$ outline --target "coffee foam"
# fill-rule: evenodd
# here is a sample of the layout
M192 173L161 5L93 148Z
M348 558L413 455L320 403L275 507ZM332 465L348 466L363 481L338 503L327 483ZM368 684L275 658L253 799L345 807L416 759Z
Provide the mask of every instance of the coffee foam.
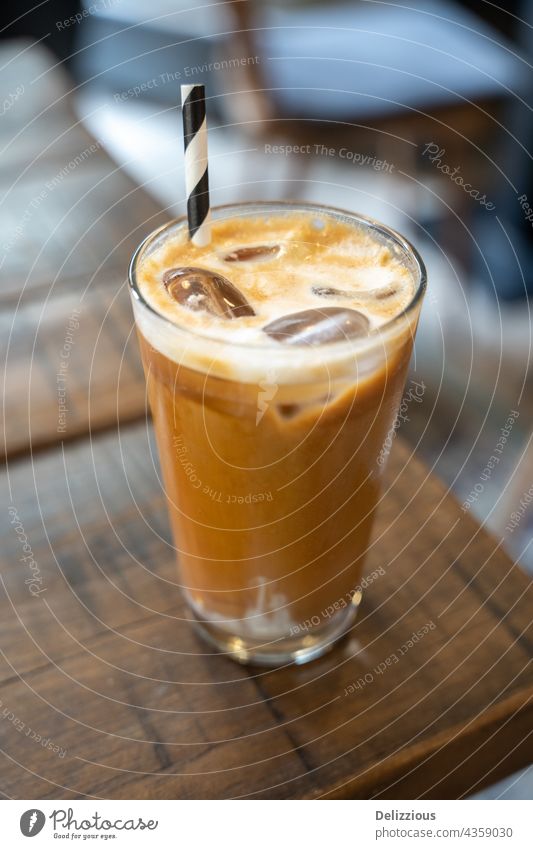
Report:
M383 339L379 342L380 334L312 348L282 345L263 332L262 328L276 318L306 309L339 306L355 309L367 316L372 331L377 331L405 309L414 295L415 281L403 258L389 246L370 236L367 230L325 214L301 211L250 217L236 217L213 221L211 244L203 249L192 245L185 225L140 259L136 271L137 285L143 299L172 325L162 322L139 303L135 304L136 319L143 334L152 346L176 362L202 371L246 381L259 381L275 367L279 382L303 381L325 367L335 372L357 353L377 345L383 358ZM254 310L255 315L228 320L203 311L193 311L175 301L163 285L163 274L170 269L190 266L202 268L224 276L240 290ZM233 250L260 245L279 245L279 252L263 259L231 262L225 259ZM355 293L353 298L317 295L311 290L318 287L338 289Z

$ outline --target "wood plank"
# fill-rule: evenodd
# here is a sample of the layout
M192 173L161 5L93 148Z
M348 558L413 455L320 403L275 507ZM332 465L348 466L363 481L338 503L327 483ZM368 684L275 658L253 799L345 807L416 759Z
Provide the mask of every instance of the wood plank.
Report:
M5 363L4 386L5 415L3 421L2 454L10 456L25 453L30 445L33 451L48 445L63 442L116 424L141 418L145 415L145 384L137 346L127 284L123 277L101 275L98 285L93 285L85 292L64 292L43 302L39 299L0 312L0 351Z
M190 628L180 597L150 428L143 423L10 465L2 484L28 539L46 591L32 598L11 514L1 517L3 546L0 641L3 651L1 709L19 718L0 721L1 748L5 751L0 792L16 797L189 798L444 797L465 794L532 760L528 736L532 728L531 623L532 584L486 533L456 503L397 438L388 474L390 489L384 499L367 572L382 572L366 589L360 617L349 637L331 654L309 665L269 671L240 667L206 647ZM28 728L67 752L61 757L24 733ZM421 634L405 649L414 632Z
M6 174L0 185L0 191L4 199L1 209L0 223L3 241L0 247L0 257L3 279L1 302L17 302L22 292L25 300L37 289L39 298L51 297L59 290L82 290L93 281L115 269L125 276L132 253L143 237L164 220L159 207L119 169L89 134L80 131L75 145L66 150L60 162L54 158L31 168L31 172L13 186L11 174Z

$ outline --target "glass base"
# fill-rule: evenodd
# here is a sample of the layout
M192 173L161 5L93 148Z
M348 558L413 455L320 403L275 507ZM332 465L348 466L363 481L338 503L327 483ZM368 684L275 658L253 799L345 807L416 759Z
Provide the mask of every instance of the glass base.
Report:
M356 619L360 593L356 593L350 604L329 618L321 625L308 629L302 633L274 640L266 641L264 637L255 639L249 636L238 636L229 632L215 623L199 617L198 612L193 610L195 617L193 623L198 633L211 645L241 664L255 665L272 667L289 663L304 664L321 656L333 648L336 643L347 633Z

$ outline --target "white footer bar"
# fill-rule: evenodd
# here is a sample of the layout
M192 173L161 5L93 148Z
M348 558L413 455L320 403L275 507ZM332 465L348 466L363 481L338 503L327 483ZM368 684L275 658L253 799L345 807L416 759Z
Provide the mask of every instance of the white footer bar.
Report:
M197 847L219 849L310 849L317 846L339 846L357 849L400 847L412 849L451 849L457 847L507 847L511 849L532 849L531 801L438 801L434 802L386 801L238 801L150 800L12 801L3 801L2 845L8 847L79 845L129 847ZM35 844L27 842L34 836Z

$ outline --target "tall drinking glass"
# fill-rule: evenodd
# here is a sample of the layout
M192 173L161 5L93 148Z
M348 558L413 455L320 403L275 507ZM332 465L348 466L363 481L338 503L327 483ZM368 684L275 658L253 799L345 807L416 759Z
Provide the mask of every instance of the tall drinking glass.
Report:
M263 225L280 217L308 217L317 222L316 239L321 241L321 222L342 222L360 239L362 235L388 251L412 287L406 306L366 334L318 345L284 345L265 335L261 345L232 334L239 321L227 322L227 336L204 334L185 318L171 319L146 298L142 283L164 246L177 239L175 254L180 265L179 239L187 228L186 218L171 222L148 236L136 251L130 267L130 287L178 564L178 580L198 628L209 642L239 661L273 665L291 661L301 663L320 655L353 625L361 595L360 585L382 478L384 449L400 404L425 286L425 269L417 252L402 236L373 220L347 212L304 203L256 203L213 208L214 236L210 251L217 252L216 222L234 222L236 235L244 222L257 229L257 245L264 242ZM260 283L267 267L250 261L247 281ZM333 283L342 292L342 278Z

